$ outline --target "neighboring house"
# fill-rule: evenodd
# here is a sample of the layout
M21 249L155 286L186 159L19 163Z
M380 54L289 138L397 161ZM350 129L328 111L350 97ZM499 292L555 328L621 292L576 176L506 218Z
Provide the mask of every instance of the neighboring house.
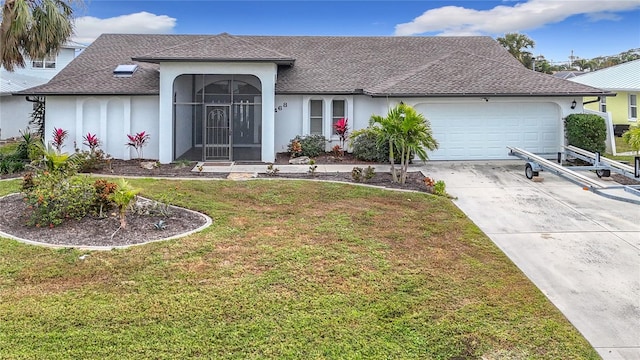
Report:
M638 99L640 95L640 60L635 60L592 72L570 79L570 81L599 88L617 93L616 97L584 97L585 108L594 111L610 114L614 127L621 129L628 128L629 125L635 125L638 120ZM621 130L616 130L616 134L620 134Z
M570 79L583 74L586 72L580 71L558 71L552 74L554 75L552 76L557 77L563 79Z
M32 87L47 83L52 78L63 68L75 58L76 51L85 47L85 46L77 44L65 44L56 56L47 56L46 58L33 60L25 59L25 68L16 68L12 73L0 67L0 139L4 139L19 136L19 131L25 129L28 125L31 114L34 108L34 103L26 100L24 95L18 96L11 96L12 93L16 93Z
M431 160L508 159L506 146L518 146L537 153L556 153L564 143L562 119L572 112L581 112L581 97L607 95L606 91L560 79L526 69L491 37L338 37L316 36L235 36L224 33L217 35L138 35L116 34L102 35L68 66L47 84L27 90L23 94L46 96L46 125L48 134L55 126L69 131L68 151L88 132L98 135L106 152L116 158L129 159L134 153L125 146L127 134L145 131L152 136L144 152L145 156L165 163L180 159L215 161L239 160L272 162L277 152L285 151L290 140L297 135L321 134L338 144L332 125L341 118L348 117L350 130L367 127L372 114L386 115L389 108L401 102L412 105L429 119L441 149L430 154ZM580 106L572 108L574 99Z

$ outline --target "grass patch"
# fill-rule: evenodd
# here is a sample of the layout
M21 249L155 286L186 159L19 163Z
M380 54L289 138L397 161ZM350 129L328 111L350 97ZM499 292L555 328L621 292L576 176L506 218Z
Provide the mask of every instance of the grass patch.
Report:
M183 239L108 252L92 252L82 261L79 256L87 253L72 249L55 250L26 245L0 238L0 352L4 358L226 358L237 359L278 358L364 358L467 359L508 357L540 359L575 358L597 359L598 355L561 314L478 228L445 198L423 194L399 193L348 185L295 181L178 181L144 179L130 181L144 190L143 195L158 198L170 193L174 203L201 211L215 219L212 228ZM0 195L18 190L18 181L0 182Z
M19 143L17 142L13 142L1 145L0 146L0 155L9 155L14 153L17 148Z

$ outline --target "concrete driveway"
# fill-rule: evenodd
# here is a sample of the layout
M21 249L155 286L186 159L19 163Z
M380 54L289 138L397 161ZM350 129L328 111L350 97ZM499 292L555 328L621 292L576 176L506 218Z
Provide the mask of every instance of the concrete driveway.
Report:
M586 338L604 359L640 359L640 206L599 196L553 174L542 172L543 182L533 182L524 176L524 161L505 161L501 162L429 162L423 168L427 176L446 182L448 192L457 198L454 203L474 221L559 309Z

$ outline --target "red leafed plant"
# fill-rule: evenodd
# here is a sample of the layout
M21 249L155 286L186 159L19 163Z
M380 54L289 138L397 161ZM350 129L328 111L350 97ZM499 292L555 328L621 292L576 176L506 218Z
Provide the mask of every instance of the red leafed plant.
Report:
M99 140L97 136L98 135L91 134L90 132L85 136L83 136L83 144L89 147L90 151L93 153L98 148L99 144Z
M53 136L52 145L58 152L60 152L64 142L68 135L68 131L61 128L54 128L52 136Z
M138 159L142 159L143 154L142 149L147 143L150 137L151 136L144 131L131 135L127 135L129 141L126 145L135 149L138 155Z
M334 128L337 134L339 135L341 143L341 148L344 149L344 144L347 137L348 129L348 119L346 118L341 118L334 124ZM344 150L342 150L342 153L344 153Z

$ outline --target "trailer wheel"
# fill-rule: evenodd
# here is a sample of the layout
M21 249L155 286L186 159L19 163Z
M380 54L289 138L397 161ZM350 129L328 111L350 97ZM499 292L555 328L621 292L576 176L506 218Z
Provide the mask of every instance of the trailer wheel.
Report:
M531 180L534 177L539 175L538 171L534 171L532 165L529 163L527 163L525 167L525 176L529 179Z
M595 171L597 176L600 178L605 177L610 177L610 170L608 169L599 169Z

